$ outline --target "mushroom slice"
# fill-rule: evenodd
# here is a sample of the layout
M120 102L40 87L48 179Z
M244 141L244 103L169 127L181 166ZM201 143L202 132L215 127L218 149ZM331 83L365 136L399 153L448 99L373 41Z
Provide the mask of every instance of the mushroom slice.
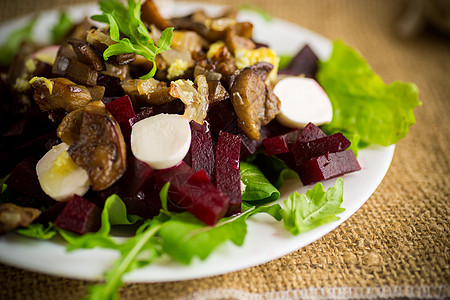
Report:
M272 90L264 81L271 69L264 63L259 63L255 65L244 69L235 77L231 89L231 101L235 110L238 120L238 125L245 133L250 138L256 140L260 140L261 136L260 132L261 126L269 123L276 115L279 111L280 107L280 102L276 95L273 94Z
M44 77L35 77L30 80L30 83L34 89L34 100L39 106L41 110L46 111L62 108L68 112L84 107L93 99L89 91L86 87L79 85L65 78L56 78L48 79Z
M96 71L100 71L105 68L103 59L95 48L88 43L87 41L75 39L71 39L67 41L73 48L76 54L79 61L84 64L89 65Z
M57 136L65 143L69 145L73 144L74 141L78 139L80 133L84 112L84 108L80 108L67 114L62 120L57 129Z
M84 110L82 122L78 139L70 146L68 152L76 164L87 171L93 191L100 191L109 187L122 176L126 169L126 145L118 123L106 109L104 105L101 101L95 101L86 106Z
M4 234L8 232L13 230L18 227L25 227L32 223L41 213L40 209L21 207L11 203L2 203L0 206L0 234Z

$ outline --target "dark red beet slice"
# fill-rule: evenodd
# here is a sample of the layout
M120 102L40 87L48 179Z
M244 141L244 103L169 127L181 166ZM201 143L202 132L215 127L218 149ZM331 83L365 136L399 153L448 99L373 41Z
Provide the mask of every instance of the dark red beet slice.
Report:
M191 145L189 153L191 167L196 171L204 169L210 178L212 182L215 182L215 176L214 172L215 164L215 160L211 134L209 129L202 130L205 128L197 126L198 124L194 122L195 124L191 126ZM205 121L204 127L209 128L209 124Z
M154 170L147 164L131 156L129 156L127 164L127 170L119 180L107 189L97 193L100 199L104 200L112 194L117 194L122 200L126 206L128 215L129 214L137 215L147 219L155 216L158 214L161 207L161 202L159 196L159 191L154 180Z
M305 77L314 78L317 72L318 66L318 58L309 45L305 45L294 57L286 68L279 71L280 74L298 75L301 74L305 75Z
M297 166L301 165L306 161L312 158L329 153L333 153L342 151L346 149L350 146L350 141L344 137L342 133L337 133L332 135L306 142L299 142L301 134L296 144L291 147L291 151L294 158Z
M182 187L182 191L184 195L184 198L181 204L194 216L208 225L213 226L227 213L229 206L229 198L219 191L217 188L211 181L205 170L200 170L192 175Z
M216 150L216 166L215 170L216 178L216 185L219 191L228 196L230 200L229 207L226 215L233 215L241 212L241 202L242 204L240 177L240 166L239 168L241 137L225 132L220 132Z
M131 127L136 123L140 121L153 115L154 115L153 109L149 107L145 107L140 110L140 111L136 113L136 115L128 120L128 124L129 123Z
M101 224L101 210L98 206L84 198L77 195L74 195L73 197L67 204L62 211L58 216L55 221L55 225L60 228L71 231L76 233L83 234L87 232L95 232L100 228Z
M44 210L35 221L35 222L39 223L46 224L49 222L54 222L58 215L62 212L64 208L67 204L67 202L57 202L57 203L50 207Z
M312 123L308 123L306 127L302 130L296 141L297 142L306 142L321 138L327 137L327 135L318 127Z
M262 140L267 155L270 156L289 152L289 148L284 136L282 135L283 136L278 136L269 138Z
M106 109L110 112L119 124L124 137L129 137L131 133L131 126L128 120L136 116L135 114L131 100L128 95L126 95L112 101L106 105Z
M187 182L188 178L196 172L192 168L183 161L179 164L173 167L165 169L160 170L155 173L155 182L160 190L167 182L170 182L170 187L168 193L168 209L171 211L181 211L185 210L183 205L181 203L184 197L182 190L182 185Z
M347 150L341 152L333 153L329 153L310 159L297 168L300 178L303 184L306 185L329 179L341 175L360 170L361 168L352 150Z
M19 163L13 171L8 178L5 183L8 187L15 191L40 201L44 204L49 206L53 205L57 202L44 193L39 183L36 172L36 167L37 161L32 157L26 159Z
M196 172L183 161L178 165L171 168L160 170L155 174L155 178L157 185L161 188L165 183L170 182L170 187L168 193L169 200L177 204L187 210L199 219L210 225L215 224L218 220L224 216L228 208L229 200L226 196L219 192L217 188L212 183L209 177L204 170Z

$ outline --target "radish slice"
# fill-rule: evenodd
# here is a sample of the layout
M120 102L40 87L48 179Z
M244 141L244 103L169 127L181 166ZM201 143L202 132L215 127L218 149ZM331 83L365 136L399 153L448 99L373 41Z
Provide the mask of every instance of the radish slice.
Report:
M181 162L186 155L190 147L191 139L191 133L189 121L181 115L171 114L159 114L140 121L133 125L131 136L131 149L135 157L142 161L146 162L150 166L155 169L162 169L169 168L176 165Z
M318 126L331 122L333 114L331 103L327 95L317 82L314 79L301 77L288 77L279 81L274 88L274 93L277 95L281 102L280 112L277 116L277 120L282 124L288 127L297 128L303 128L310 122Z
M60 47L61 46L55 45L51 46L50 46L39 49L39 50L32 54L32 58L33 57L37 59L50 65L53 65Z
M39 161L36 166L36 171L40 185L43 191L52 198L57 201L68 201L76 194L82 197L88 190L90 185L88 175L86 171L74 163L67 151L69 145L62 143L55 146L44 155Z

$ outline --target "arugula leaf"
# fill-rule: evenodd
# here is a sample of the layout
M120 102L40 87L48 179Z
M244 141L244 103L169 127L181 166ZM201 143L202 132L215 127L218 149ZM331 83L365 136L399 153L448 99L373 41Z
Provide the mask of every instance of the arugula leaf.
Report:
M153 220L145 223L140 227L140 233L131 238L119 248L121 251L121 257L115 262L114 267L105 273L105 284L101 284L88 287L89 296L88 299L96 299L100 300L107 299L118 299L118 290L123 284L122 278L124 274L132 270L137 266L138 257L142 255L143 251L147 250L147 255L146 264L151 263L159 254L151 242L151 240L161 227L161 223L157 221Z
M251 164L241 160L240 166L241 176L242 181L245 186L242 196L242 200L256 205L259 204L263 204L275 201L280 197L280 192L273 186L259 169L256 165Z
M0 65L9 65L12 61L21 43L26 40L33 40L33 31L35 27L37 21L37 17L35 17L22 27L15 30L10 33L4 43L0 48Z
M246 162L251 163L257 166L268 180L278 189L283 185L285 180L288 179L299 178L298 174L293 170L288 167L284 161L279 158L275 156L269 156L262 152L257 152L246 159Z
M51 37L52 41L54 44L58 44L62 42L67 33L73 28L74 24L73 22L69 16L64 10L60 15L58 21L53 27L50 32L51 32Z
M160 53L170 49L170 47L173 31L173 27L166 28L162 33L157 46L153 42L147 29L140 18L141 12L141 0L137 3L133 0L128 0L128 9L117 0L105 0L100 2L100 7L104 14L90 17L96 21L108 23L110 27L110 33L111 39L117 43L109 46L103 54L106 61L110 56L127 53L135 53L140 55L153 62L153 66L151 70L148 74L141 77L143 79L147 79L153 77L156 71L156 67L155 56ZM128 37L120 39L120 33Z
M288 67L289 64L292 60L294 56L292 55L279 55L280 60L279 63L279 70L281 70Z
M163 251L179 262L189 264L194 257L198 257L205 260L217 246L227 240L231 240L235 245L242 245L247 231L244 215L242 214L231 219L224 219L212 227L206 225L188 212L173 215L170 220L164 223L161 228L159 234L161 240Z
M329 124L322 127L327 134L335 131L339 131L359 137L360 141L358 146L362 147L371 144L378 144L384 146L394 144L404 137L409 132L409 127L415 123L414 108L420 105L417 86L411 83L395 82L390 85L385 84L364 59L355 51L355 50L336 40L333 44L333 50L329 61L320 61L317 77L320 84L328 95L332 103L333 109L333 121Z
M280 212L283 219L285 228L295 235L308 231L321 225L340 219L336 215L346 210L340 207L343 201L343 178L338 178L333 187L329 188L325 193L322 183L316 184L312 190L308 190L305 194L299 194L297 191L290 195L288 199L284 201L284 207Z
M47 226L46 227L42 224L38 223L31 224L25 228L19 228L15 230L15 232L25 236L37 239L44 240L50 239L56 235L58 231L54 224L50 222L49 222Z

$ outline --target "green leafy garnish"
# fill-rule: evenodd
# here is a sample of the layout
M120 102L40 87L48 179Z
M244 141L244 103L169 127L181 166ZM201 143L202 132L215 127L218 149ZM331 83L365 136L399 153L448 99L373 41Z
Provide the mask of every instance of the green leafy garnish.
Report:
M46 240L50 239L56 235L58 231L56 227L55 227L53 223L50 223L46 226L42 224L37 223L33 224L30 224L28 227L24 228L19 228L14 231L22 235L33 238L42 240Z
M272 184L278 189L281 188L285 180L290 179L299 178L298 174L293 170L288 167L284 161L279 158L275 156L269 156L262 152L257 152L246 159L246 162L256 165L259 169L269 181Z
M101 300L106 299L118 299L118 290L123 284L122 279L123 275L138 266L143 264L138 264L138 260L142 260L141 256L147 249L147 255L145 260L145 264L149 264L158 256L158 252L154 247L151 240L159 230L161 225L156 219L144 223L140 228L137 234L119 247L122 256L114 263L114 267L105 273L105 284L99 284L88 287L89 295L88 299L94 300L95 299Z
M64 10L60 15L58 21L53 27L50 32L52 41L55 44L60 44L69 31L73 28L74 24L70 17L69 16Z
M292 55L279 55L280 60L279 63L279 70L281 70L287 67L292 60L294 56Z
M0 65L5 65L5 66L9 65L12 61L15 55L18 50L21 43L26 40L33 41L33 31L35 27L37 21L37 17L34 17L26 24L22 27L15 30L10 33L4 43L0 48Z
M288 199L284 201L284 207L280 212L283 219L285 228L295 235L308 231L322 225L340 219L336 215L346 210L340 207L343 201L343 178L338 178L333 187L329 188L325 193L322 183L316 184L312 190L308 190L305 194L299 194L297 191L290 195Z
M371 144L386 146L396 143L408 133L409 127L415 123L414 108L422 103L418 99L418 91L417 86L411 83L395 82L390 85L385 84L364 59L353 49L338 41L333 43L333 50L329 60L320 62L317 77L319 82L331 100L333 108L333 118L331 123L322 127L326 133L341 131L359 139L359 147Z
M111 56L128 53L135 53L141 55L153 63L153 67L149 73L141 78L146 79L153 77L156 71L156 67L155 56L160 53L169 49L170 47L173 31L173 27L166 28L162 33L157 46L153 42L147 29L140 18L141 14L141 0L137 3L133 0L128 0L128 9L117 0L100 1L100 8L104 14L92 16L93 20L101 22L108 23L110 27L110 38L117 43L109 46L103 53L105 61ZM127 36L120 39L120 34Z
M275 201L280 197L280 193L277 188L274 187L259 169L256 165L241 161L240 164L241 179L245 187L242 196L242 200L246 202L250 202L255 205L263 204Z

